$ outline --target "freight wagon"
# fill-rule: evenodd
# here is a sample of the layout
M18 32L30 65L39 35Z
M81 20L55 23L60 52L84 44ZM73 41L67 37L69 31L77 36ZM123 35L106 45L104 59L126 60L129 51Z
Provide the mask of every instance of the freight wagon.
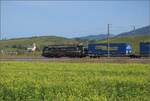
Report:
M109 45L106 43L101 43L99 44L89 44L88 47L88 55L91 57L108 56L106 55L115 56L127 56L131 54L132 52L132 48L130 44L126 43L110 43Z
M150 42L141 42L140 45L140 55L146 57L150 57Z

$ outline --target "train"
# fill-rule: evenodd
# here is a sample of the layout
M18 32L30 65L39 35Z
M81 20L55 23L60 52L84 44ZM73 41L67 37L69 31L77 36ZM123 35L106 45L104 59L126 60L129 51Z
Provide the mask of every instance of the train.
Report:
M44 47L42 52L42 56L47 57L85 57L86 56L85 49L83 46L84 45L48 45L50 46L46 46Z
M107 57L105 56L114 57L128 57L135 58L146 57L150 57L150 42L141 42L139 45L139 53L138 55L133 53L133 48L131 44L129 43L105 43L89 44L85 46L83 45L49 45L44 47L42 52L42 56L47 57L74 57L81 57L79 58L86 57Z

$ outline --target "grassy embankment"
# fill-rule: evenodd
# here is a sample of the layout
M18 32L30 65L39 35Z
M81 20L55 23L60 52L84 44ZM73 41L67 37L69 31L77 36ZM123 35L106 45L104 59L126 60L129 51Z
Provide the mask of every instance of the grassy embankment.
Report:
M51 62L53 63L45 62L0 62L0 101L149 101L150 97L150 65L148 64L105 64L77 63L59 63Z

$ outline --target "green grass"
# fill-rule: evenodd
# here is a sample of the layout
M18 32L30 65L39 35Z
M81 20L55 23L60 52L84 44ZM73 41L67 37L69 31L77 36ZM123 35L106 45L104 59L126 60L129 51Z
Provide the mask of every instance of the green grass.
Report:
M0 58L36 58L41 57L42 52L30 52L26 53L23 53L19 54L21 53L17 54L0 54Z
M110 39L110 42L113 43L117 43L124 42L131 43L131 44L133 48L133 52L137 54L139 54L139 43L142 42L149 42L150 40L150 35L146 35L148 36L134 36L119 38L114 38ZM96 41L99 43L107 43L107 40L99 40L101 41Z
M150 97L150 65L148 64L108 64L100 63L96 64L92 63L68 63L50 62L52 63L46 62L0 62L0 101L149 101Z

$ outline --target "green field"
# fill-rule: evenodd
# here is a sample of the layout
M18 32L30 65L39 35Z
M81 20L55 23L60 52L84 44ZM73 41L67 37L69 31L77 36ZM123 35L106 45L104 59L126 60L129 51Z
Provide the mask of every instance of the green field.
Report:
M119 64L97 63L71 63L49 62L0 62L0 101L149 101L150 97L150 64Z

